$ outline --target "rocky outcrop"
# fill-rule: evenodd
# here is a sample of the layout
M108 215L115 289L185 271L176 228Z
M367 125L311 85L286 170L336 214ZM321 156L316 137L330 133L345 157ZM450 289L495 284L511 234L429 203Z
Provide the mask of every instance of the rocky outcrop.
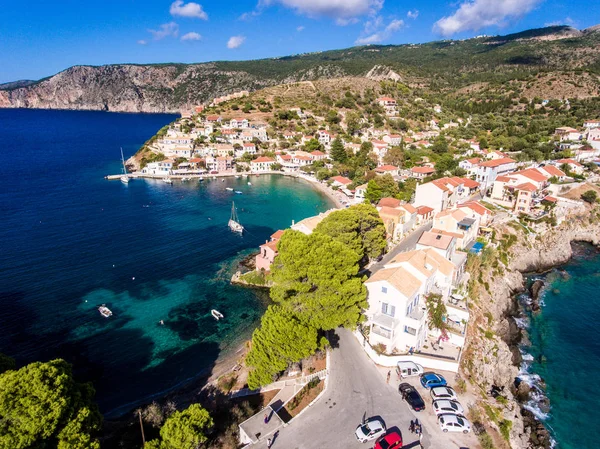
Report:
M122 112L176 112L202 103L210 98L243 89L254 89L279 84L275 79L260 79L243 71L230 71L220 70L214 63L186 65L110 65L97 67L87 66L75 66L46 79L25 87L0 90L0 108L34 108L55 109L98 110Z
M514 382L518 375L521 358L517 346L522 334L512 318L517 312L516 294L524 290L524 272L540 272L567 262L572 256L571 242L581 241L600 245L600 221L593 219L595 212L571 218L558 227L541 236L519 232L508 226L499 231L504 234L517 234L517 241L509 250L508 266L493 261L490 266L481 269L481 281L475 280L477 296L472 303L469 336L463 359L463 372L486 391L493 385L505 387L506 405L500 405L489 398L491 404L502 409L503 419L513 421L510 433L510 443L513 448L549 448L550 436L542 424L529 412L519 404L529 399L530 387L525 383ZM531 293L538 296L544 284L533 285ZM489 330L482 335L484 329Z

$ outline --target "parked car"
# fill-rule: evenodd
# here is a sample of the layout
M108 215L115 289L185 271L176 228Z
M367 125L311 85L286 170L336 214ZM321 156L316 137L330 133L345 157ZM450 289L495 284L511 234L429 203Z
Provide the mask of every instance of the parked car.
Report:
M424 371L422 366L411 361L401 361L397 363L396 372L399 378L403 378L422 375Z
M385 424L380 420L376 418L372 418L363 424L359 425L356 429L355 435L359 442L363 443L369 441L373 440L386 433L386 429Z
M455 401L459 400L454 390L450 387L444 386L435 387L431 389L430 393L433 400L444 399Z
M375 443L374 449L398 449L402 447L402 439L401 435L397 432L393 431L384 436Z
M421 384L424 388L428 389L441 386L446 386L447 383L444 377L436 373L432 372L426 372L421 375L420 380Z
M425 409L425 404L421 396L418 392L414 387L407 383L401 383L399 386L399 392L404 400L409 404L414 411L420 411Z
M436 415L449 414L453 414L462 415L464 414L464 410L460 403L456 401L449 400L443 399L438 400L433 400L433 409Z
M471 429L471 423L464 417L452 414L443 414L438 417L438 422L443 432L458 432L469 433Z

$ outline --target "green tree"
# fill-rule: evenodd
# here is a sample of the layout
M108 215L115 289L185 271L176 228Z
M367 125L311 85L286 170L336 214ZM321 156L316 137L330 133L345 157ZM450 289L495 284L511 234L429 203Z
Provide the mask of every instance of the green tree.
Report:
M434 153L441 154L446 153L449 151L449 147L448 143L446 139L443 135L439 135L435 140L431 147L431 149Z
M70 365L63 360L58 359L46 363L36 362L17 370L10 370L0 374L0 448L9 448L13 449L55 447L59 449L76 448L99 448L98 440L94 436L100 429L102 418L96 406L92 401L94 391L90 384L78 384L73 378Z
M458 161L453 158L451 154L445 154L441 155L435 164L436 173L443 174L447 171L451 172L458 167Z
M347 161L348 155L344 147L343 141L339 138L333 140L331 147L330 155L333 160L337 162L343 163Z
M353 326L358 322L362 307L366 306L366 291L358 274L361 256L345 245L328 236L317 232L307 235L297 231L286 231L278 244L278 254L272 266L272 279L274 284L271 290L271 297L276 303L289 305L301 322L308 323L318 329L329 330L341 326Z
M397 183L392 176L388 173L377 177L377 184L381 187L382 191L382 197L397 197L399 193L399 188Z
M304 149L308 152L312 152L317 150L321 150L322 146L316 138L312 138L304 145Z
M326 115L325 120L327 123L336 125L340 123L341 119L341 118L337 113L335 110L329 110Z
M254 389L272 382L274 375L286 369L289 363L296 362L312 354L317 348L318 333L315 327L301 322L287 305L270 305L261 320L261 326L254 331L252 338L252 346L245 363L252 368L248 378L248 387ZM292 232L288 230L284 235Z
M445 319L447 313L447 309L442 299L442 296L438 294L430 294L426 299L426 305L428 313L429 321L429 329L438 329L444 333L446 329L447 325Z
M383 162L386 164L389 164L400 167L404 159L404 152L401 147L395 146L388 150L383 158Z
M386 230L376 208L366 204L358 204L346 209L336 211L332 213L327 217L316 227L315 232L319 232L325 234L342 243L356 252L361 258L361 262L365 263L371 258L375 258L381 255L384 251L386 247Z
M180 412L176 412L167 419L160 431L162 442L161 447L168 449L193 449L198 448L200 444L205 442L207 438L205 435L206 430L213 426L213 421L208 412L198 404L192 404L186 409Z
M593 190L588 190L581 195L581 199L588 203L593 204L597 202L598 198L597 192Z
M365 194L365 199L369 201L370 203L374 204L378 202L383 196L383 190L375 179L371 179L367 184L367 188Z

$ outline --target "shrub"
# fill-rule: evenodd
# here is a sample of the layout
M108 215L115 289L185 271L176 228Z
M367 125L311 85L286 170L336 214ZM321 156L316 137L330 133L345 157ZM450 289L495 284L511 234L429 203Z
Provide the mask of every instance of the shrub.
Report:
M593 190L588 190L581 195L581 199L588 203L592 204L597 202L598 198L597 192Z

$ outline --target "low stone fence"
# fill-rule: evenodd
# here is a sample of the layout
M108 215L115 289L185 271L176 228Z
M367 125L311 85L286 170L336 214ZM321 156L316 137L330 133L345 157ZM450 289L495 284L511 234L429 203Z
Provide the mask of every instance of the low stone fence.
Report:
M364 336L359 331L355 331L354 334L369 357L378 365L388 367L395 367L399 361L411 361L429 369L439 370L453 372L457 373L459 369L459 360L451 360L430 356L416 354L410 355L395 355L391 356L383 354L378 354L370 345Z

